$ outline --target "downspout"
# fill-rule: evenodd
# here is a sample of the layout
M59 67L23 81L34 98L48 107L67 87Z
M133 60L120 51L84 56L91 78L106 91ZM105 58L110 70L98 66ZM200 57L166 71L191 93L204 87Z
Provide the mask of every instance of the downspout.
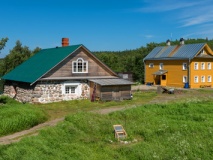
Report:
M187 76L188 77L188 84L190 84L190 58L189 58L189 65L188 65L188 76ZM190 86L190 85L189 86ZM190 87L189 87L190 88Z
M143 59L144 67L144 83L145 85L146 73L146 68L145 61Z

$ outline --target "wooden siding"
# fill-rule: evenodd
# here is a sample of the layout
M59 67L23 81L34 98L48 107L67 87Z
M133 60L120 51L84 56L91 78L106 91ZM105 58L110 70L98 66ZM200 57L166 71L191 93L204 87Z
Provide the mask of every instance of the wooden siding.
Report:
M118 100L127 99L131 99L131 85L127 85L123 86L124 85L120 86L105 86L103 87L102 85L101 89L101 93L100 94L101 100Z
M111 100L116 100L131 99L131 85L112 86L101 86L97 84L96 83L96 91L95 98L98 99L106 101ZM92 99L92 95L94 90L94 86L95 84L92 82L90 82L90 94Z
M68 57L62 62L55 67L42 78L53 77L73 77L90 76L111 76L114 74L102 64L90 55L87 51L82 48L80 48ZM81 58L85 61L88 61L88 73L72 73L72 62L78 60L76 59Z
M183 70L183 63L187 63L188 66L188 61L186 60L154 60L156 61L147 60L145 63L145 83L150 82L155 82L153 73L159 71L159 64L162 63L163 63L163 70L167 70L168 72L164 75L166 75L166 82L163 82L163 85L177 87L184 87L183 78L183 76L188 76L188 70ZM149 64L152 63L154 64L154 67L152 68L149 67Z
M212 86L213 88L213 82L208 82L207 80L208 76L211 76L213 81L213 59L209 58L194 58L191 63L190 66L190 87L193 88L199 88L203 86L205 87L206 86ZM210 62L211 64L211 68L212 68L211 70L207 69L207 63ZM201 69L201 63L204 62L205 64L205 69ZM198 70L195 70L194 67L195 63L198 63ZM205 82L201 82L201 76L205 76ZM195 82L194 79L195 76L198 76L198 83Z

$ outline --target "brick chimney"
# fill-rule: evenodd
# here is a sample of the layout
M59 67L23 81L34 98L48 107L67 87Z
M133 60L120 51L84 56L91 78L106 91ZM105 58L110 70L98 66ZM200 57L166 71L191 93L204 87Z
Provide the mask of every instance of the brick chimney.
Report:
M62 38L62 47L69 46L69 38Z

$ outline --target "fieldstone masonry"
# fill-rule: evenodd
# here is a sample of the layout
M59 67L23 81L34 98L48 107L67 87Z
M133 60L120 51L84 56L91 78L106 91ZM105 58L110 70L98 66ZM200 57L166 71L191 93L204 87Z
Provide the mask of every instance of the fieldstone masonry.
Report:
M4 94L17 100L24 103L26 102L33 103L45 103L56 102L65 100L82 99L88 99L90 96L90 88L88 84L84 82L79 83L82 92L80 96L75 94L62 94L62 82L53 81L55 82L50 81L52 82L38 82L36 85L32 86L26 85L15 84L17 85L9 84L5 84L4 87Z

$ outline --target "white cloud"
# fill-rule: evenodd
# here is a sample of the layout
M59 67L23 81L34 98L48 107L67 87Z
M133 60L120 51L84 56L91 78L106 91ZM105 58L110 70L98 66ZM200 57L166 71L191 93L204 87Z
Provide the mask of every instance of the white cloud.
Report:
M206 23L213 23L213 5L212 0L202 0L204 1L198 0L192 0L194 1L186 0L161 0L157 2L153 0L148 1L144 0L145 6L139 9L138 11L143 12L157 13L160 12L168 12L168 15L173 15L171 16L166 16L167 21L173 21L178 24L179 27L187 27L197 25L202 25Z
M178 0L180 1L175 0L171 1L172 0L161 0L157 2L155 1L144 1L147 2L147 7L143 7L139 9L138 10L138 11L145 12L163 12L175 10L191 7L200 5L200 4L204 2L200 1L195 2L197 1L195 1L191 2Z
M155 37L152 35L145 35L144 37L148 39Z

